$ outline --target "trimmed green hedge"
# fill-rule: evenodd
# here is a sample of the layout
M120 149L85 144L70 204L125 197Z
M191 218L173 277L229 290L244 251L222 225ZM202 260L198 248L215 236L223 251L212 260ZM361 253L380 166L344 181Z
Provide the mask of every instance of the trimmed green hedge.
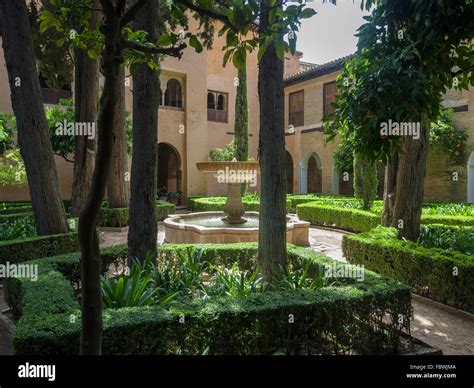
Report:
M296 205L298 217L302 220L310 222L315 225L328 226L355 232L366 232L380 225L381 219L380 214L369 211L324 204L324 201L318 200L315 201ZM422 215L421 224L437 224L467 226L474 226L474 217L466 216L432 215Z
M350 231L358 232L370 230L380 224L381 220L380 216L370 212L356 209L337 207L329 205L321 205L320 202L311 202L309 203L297 205L297 214L300 220L308 221L315 225L334 227Z
M212 297L202 300L177 299L168 305L104 310L103 354L310 354L354 352L360 354L389 353L396 352L399 344L400 331L408 328L412 314L410 289L402 284L365 270L365 281L313 290L257 293L246 298ZM80 332L80 314L78 301L74 298L70 281L75 279L79 265L79 254L72 254L30 262L39 265L39 278L36 283L26 279L8 279L5 293L17 316L21 315L13 335L14 348L17 354L78 354ZM199 245L204 249L206 258L215 263L219 261L231 263L227 256L240 257L249 265L257 259L257 244ZM309 250L289 246L289 260L294 264L310 260L317 265L334 265L335 261ZM101 250L103 260L109 264L115 254L121 259L126 247ZM174 246L163 245L158 247L160 260L171 260L175 255ZM404 317L403 324L399 323L400 316Z
M6 215L22 213L30 213L32 212L32 208L31 205L27 205L23 206L11 207L4 208L6 209L0 207L0 215Z
M194 212L219 211L223 211L226 201L226 197L206 197L194 196L192 197L188 197L188 209ZM260 205L259 201L249 201L243 200L243 204L246 211L259 211L259 207ZM286 204L287 212L291 212L291 200L287 197Z
M33 213L31 211L27 212L14 213L6 214L0 214L0 224L7 223L9 223L16 220L16 219L23 218L30 218L34 223L34 218Z
M35 258L53 256L63 253L75 252L79 250L79 245L76 233L69 233L67 234L62 234L43 236L37 236L28 238L4 241L0 241L0 264L3 264L7 262L13 263L31 260Z
M401 281L411 286L416 292L433 298L441 302L474 312L474 257L453 251L436 248L424 248L415 243L397 239L397 230L393 228L386 228L379 226L372 231L357 235L346 235L343 239L343 252L350 263L363 265L367 268L381 274ZM457 271L457 275L453 274Z
M129 221L129 208L113 208L103 207L100 209L99 216L98 225L104 227L123 227L128 225ZM158 221L163 220L168 217L168 215L176 212L176 206L173 204L162 200L158 200L156 208Z

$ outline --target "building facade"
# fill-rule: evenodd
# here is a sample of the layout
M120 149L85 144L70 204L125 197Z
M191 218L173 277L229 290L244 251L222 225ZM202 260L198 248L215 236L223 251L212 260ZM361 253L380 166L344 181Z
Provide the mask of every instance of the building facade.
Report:
M159 152L158 187L166 187L168 191L181 191L185 199L188 195L225 193L226 188L212 177L201 174L196 167L197 162L207 160L210 149L223 147L233 139L237 77L237 70L230 64L226 67L222 67L224 38L216 36L212 49L198 54L191 48L186 49L181 59L166 58L161 65L160 86L161 100L159 110L158 141ZM322 65L311 64L301 61L302 53L298 52L293 56L287 55L285 59L285 119L288 192L293 193L313 193L352 194L352 177L339 174L334 165L333 155L338 143L327 143L322 127L322 118L329 110L337 92L335 80L348 56ZM469 136L466 148L466 159L454 165L439 148L430 149L424 195L429 199L474 202L474 87L467 92L449 91L444 98L444 105L455 109L455 127L468 129ZM249 156L257 160L259 123L258 70L256 53L249 55L247 66L249 115ZM2 49L0 50L0 113L12 113L8 78ZM73 165L56 156L57 166L62 196L65 200L71 196ZM20 187L0 187L0 200L29 200L28 186ZM45 104L55 103L55 99L71 96L71 92L66 91L58 92L43 88ZM130 76L126 78L126 109L131 112L133 84Z
M336 80L344 63L350 56L317 66L300 65L300 71L285 76L285 112L287 163L287 174L289 191L295 193L304 193L317 192L329 194L352 194L352 176L343 176L335 169L333 155L337 143L327 143L322 127L323 116L329 111L337 93ZM440 146L430 147L427 164L427 173L425 181L425 198L430 200L455 201L474 203L474 87L466 91L449 90L443 98L443 106L454 109L454 125L456 129L466 128L469 136L466 143L464 156L454 162ZM380 168L379 179L383 182L383 168ZM383 186L380 184L379 194Z

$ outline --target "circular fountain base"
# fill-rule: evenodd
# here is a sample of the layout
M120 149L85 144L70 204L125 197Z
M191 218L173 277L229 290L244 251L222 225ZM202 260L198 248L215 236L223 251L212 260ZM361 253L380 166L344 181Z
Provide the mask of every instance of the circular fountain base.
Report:
M171 216L164 221L165 229L165 242L172 243L228 243L251 242L257 242L259 234L258 224L259 212L246 212L243 217L246 221L245 223L235 224L228 224L223 220L224 212L200 212L187 214ZM309 222L301 221L295 216L287 216L287 242L296 245L305 246L309 246Z

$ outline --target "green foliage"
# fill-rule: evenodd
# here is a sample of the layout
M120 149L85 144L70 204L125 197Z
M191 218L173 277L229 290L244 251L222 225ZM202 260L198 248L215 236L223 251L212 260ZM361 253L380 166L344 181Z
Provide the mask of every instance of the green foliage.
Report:
M203 292L203 275L208 266L208 262L203 259L203 249L187 247L185 251L177 252L178 258L179 287L178 290L183 294L195 296L201 295Z
M336 100L335 112L325 118L325 127L330 139L335 137L337 133L345 133L357 140L355 149L371 160L381 160L385 163L400 149L400 136L381 136L380 124L391 119L397 122L420 122L423 132L438 116L442 97L448 88L466 89L474 83L472 39L474 28L474 3L462 0L442 1L409 1L402 8L398 3L379 0L363 2L370 14L358 31L358 47L356 55L346 63L337 81L339 95Z
M19 238L15 240L0 241L0 264L4 264L6 260L12 263L25 261L40 257L45 257L57 255L63 253L73 252L79 250L79 244L77 238L77 234L73 233L69 233L67 234L63 234L43 236L36 236L24 238Z
M400 331L408 328L412 314L410 289L401 284L366 271L364 281L333 287L326 287L310 290L278 291L251 293L246 297L216 296L200 299L178 298L164 305L121 308L104 310L103 354L246 354L250 355L283 353L288 354L335 354L346 353L369 354L396 353L400 342ZM57 257L32 261L40 266L38 283L24 279L10 279L5 290L9 303L15 302L15 310L20 318L14 333L13 343L17 354L76 354L79 348L80 326L80 310L69 281L77 278L80 254L76 253ZM200 246L209 262L215 265L230 252L242 255L243 262L256 262L257 243L241 244L213 244ZM289 246L288 255L293 266L311 260L314 265L332 265L334 261L310 250ZM101 255L105 270L115 256L120 262L128 250L124 246L102 250ZM157 266L175 261L176 251L165 244L158 247L159 259ZM287 324L290 313L296 318L293 324ZM403 324L399 324L399 313L405 317ZM180 323L184 316L185 324Z
M341 136L341 140L338 145L334 153L333 157L334 161L338 174L342 174L346 172L350 174L353 173L354 163L354 144L345 136Z
M36 230L34 222L31 217L17 218L11 218L9 221L0 223L0 241L22 239L34 236L36 235Z
M447 153L452 161L455 162L463 158L465 153L465 147L468 137L467 129L456 129L453 122L454 113L454 109L442 109L438 120L432 123L430 129L430 144L434 145L438 145L442 147L443 151Z
M226 201L226 197L188 197L188 208L193 211L223 211L224 206ZM259 211L259 201L255 195L250 194L243 197L243 204L246 211ZM291 207L291 201L287 198L287 211L289 211Z
M350 231L357 232L367 231L380 224L381 220L380 215L374 214L368 211L360 210L352 208L347 208L331 205L324 204L320 202L311 202L304 204L297 205L297 214L300 220L308 221L315 225L334 227Z
M98 225L104 227L110 227L119 228L127 226L129 221L129 208L108 208L107 206L103 206L99 212ZM163 220L168 217L168 215L176 212L176 207L175 205L163 200L156 200L157 221Z
M371 207L373 202L377 195L378 183L378 178L377 163L373 161L368 161L362 154L355 153L354 158L354 181L353 181L355 197L361 200L363 210L367 210Z
M159 293L160 289L155 287L152 280L152 273L149 269L151 265L152 256L148 255L143 264L136 259L133 264L130 275L123 275L116 278L103 278L101 282L102 300L106 308L119 308L128 307L147 306L157 304L162 304L170 302L177 294L175 293L167 295L163 298L159 297Z
M421 226L420 235L418 241L417 241L421 246L429 248L440 248L446 250L451 250L474 256L474 227L463 227L440 225L433 224L428 226L424 225Z
M130 24L133 20L121 20L121 37L120 48L123 52L123 65L129 67L131 74L135 73L139 65L146 64L151 70L157 70L162 55L181 56L182 52L187 46L186 42L198 52L202 52L204 44L209 47L212 41L213 28L207 19L201 18L200 22L201 30L196 34L190 33L188 15L184 12L187 8L173 2L165 1L159 3L160 22L158 30L159 36L155 42L150 42L145 31L131 29ZM85 50L90 58L96 58L102 55L105 44L104 25L108 23L109 10L104 10L104 20L92 29L90 24L92 0L72 0L65 4L59 2L49 9L41 12L39 28L41 33L54 30L61 36L56 42L58 47L65 46L72 50L77 49ZM129 8L125 1L122 7L112 6L112 12L116 12L118 17L123 18Z
M235 143L236 142L232 141L230 143L226 145L223 149L218 148L214 149L209 150L209 159L212 161L231 161L234 159L236 151Z
M58 125L64 125L64 123L75 123L75 114L72 99L62 99L58 105L46 108L46 116L48 123L53 151L56 155L63 157L67 161L72 161L68 159L68 155L74 154L75 150L75 135L67 135L57 132Z
M9 114L5 114L1 113L0 116L0 156L2 156L5 152L13 147L13 136L16 131L16 120L14 115Z
M27 182L27 178L26 169L19 148L13 148L5 152L0 158L0 184L3 186L24 186Z
M303 268L292 269L288 264L285 268L280 268L280 272L277 274L276 283L273 287L278 290L287 290L285 291L304 289L314 290L323 287L325 284L324 276L317 271L314 271L314 265L312 261L308 261Z
M230 296L234 298L244 298L253 293L262 292L265 290L266 286L257 268L252 273L248 271L241 271L237 262L235 262L230 269L223 267L218 267L210 281L208 293L211 295Z
M248 53L258 48L257 58L260 62L268 47L273 46L279 60L283 60L285 52L296 53L297 33L301 24L301 20L311 17L317 13L312 8L306 8L306 3L301 0L295 1L290 4L271 2L267 4L269 8L268 12L261 14L261 1L252 0L244 2L229 1L226 8L217 7L222 13L225 19L222 27L219 32L220 36L226 35L226 42L224 60L224 67L230 60L238 70L244 68ZM203 8L209 7L209 2L205 0L198 0L197 3ZM259 34L254 34L255 28L259 28ZM265 14L265 24L261 19ZM260 19L260 23L257 25L255 21Z
M423 209L423 215L440 215L447 216L445 215L454 216L469 216L474 217L474 204L454 203L425 203Z
M46 30L41 30L40 17L40 13L49 7L48 1L45 3L38 0L29 1L29 10L30 22L38 68L38 71L43 78L48 87L51 89L59 90L73 82L73 73L74 65L71 53L65 45L61 44L62 35L57 31L53 29ZM54 0L50 3L54 5Z
M302 198L295 197L292 201L296 206L296 210L299 218L317 225L334 227L356 232L365 232L375 227L380 224L381 215L382 209L380 200L374 201L374 205L367 211L361 209L361 204L357 199L348 197L327 197L323 196L314 198L302 196ZM426 203L423 208L423 212L421 220L422 224L437 224L466 226L474 226L474 217L472 212L474 207L470 205L456 204L440 204Z
M417 292L443 302L470 311L474 311L474 260L472 255L466 255L456 251L436 248L426 248L416 243L397 239L397 230L393 228L385 228L380 226L370 231L357 235L346 235L343 239L343 253L350 263L357 264L363 264L366 268L410 285Z

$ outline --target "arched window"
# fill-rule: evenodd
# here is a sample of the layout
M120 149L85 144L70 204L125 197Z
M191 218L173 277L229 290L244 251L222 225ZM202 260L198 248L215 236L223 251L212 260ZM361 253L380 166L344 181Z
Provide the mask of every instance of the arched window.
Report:
M215 109L215 98L214 93L209 92L207 96L207 109Z
M182 108L183 104L182 99L182 94L181 85L178 80L174 79L170 79L167 83L167 86L165 94L165 106L168 106Z
M217 110L221 110L220 111L226 110L225 97L223 94L219 94L218 96L217 103Z
M159 89L159 105L162 106L163 104L163 93L161 87Z

